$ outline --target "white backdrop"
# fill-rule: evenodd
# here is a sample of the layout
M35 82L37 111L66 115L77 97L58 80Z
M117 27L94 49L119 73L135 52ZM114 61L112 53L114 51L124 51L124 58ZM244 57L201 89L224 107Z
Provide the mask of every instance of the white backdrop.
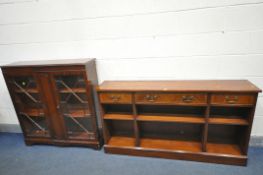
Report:
M0 65L20 60L59 59L96 57L99 81L109 80L192 79L248 79L263 89L263 0L155 0L0 0ZM2 76L0 75L0 124L18 124L16 116ZM263 136L263 95L260 94L257 106L256 115L252 135Z

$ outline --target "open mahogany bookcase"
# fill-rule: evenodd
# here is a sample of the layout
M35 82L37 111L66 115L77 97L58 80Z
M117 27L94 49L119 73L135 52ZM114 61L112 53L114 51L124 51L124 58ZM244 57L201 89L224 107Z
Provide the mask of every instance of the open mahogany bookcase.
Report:
M258 93L262 91L248 81L244 80L205 80L203 81L107 81L101 84L97 89L100 102L103 124L103 130L105 146L104 147L106 153L124 154L140 156L158 157L165 158L191 160L227 164L242 165L246 165L247 161L247 154L251 130Z

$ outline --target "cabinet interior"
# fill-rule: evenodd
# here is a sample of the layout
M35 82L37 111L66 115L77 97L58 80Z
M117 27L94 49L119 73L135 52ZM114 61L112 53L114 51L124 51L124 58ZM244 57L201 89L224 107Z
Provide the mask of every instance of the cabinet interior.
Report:
M185 106L166 105L137 105L137 109L138 115L147 115L172 116L182 116L187 117L191 116L198 117L204 117L205 113L205 107Z
M194 152L202 152L233 155L245 155L242 146L243 141L242 138L248 130L247 122L251 111L251 107L219 106L211 106L207 117L208 121L206 123L206 116L207 106L173 105L153 105L135 104L135 109L133 109L132 104L101 104L104 111L104 122L109 131L109 138L108 145L119 145L133 147L138 146L142 148L151 148L173 150L178 150ZM207 133L207 142L203 141L206 136L205 133L205 128L206 124L208 128ZM136 132L138 133L138 137L136 138ZM133 115L135 112L137 115ZM138 143L136 144L136 139Z
M114 104L103 104L104 112L106 114L127 114L132 115L133 113L132 105L130 104L116 104L118 105Z
M250 111L251 113L251 108L247 107L211 107L210 118L236 118L247 119L247 116L248 118Z

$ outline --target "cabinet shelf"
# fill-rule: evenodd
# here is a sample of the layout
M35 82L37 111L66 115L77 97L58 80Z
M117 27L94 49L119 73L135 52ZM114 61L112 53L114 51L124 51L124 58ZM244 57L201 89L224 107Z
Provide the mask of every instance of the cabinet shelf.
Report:
M207 152L210 153L222 154L229 155L235 155L239 156L243 155L239 145L235 144L227 144L211 143L207 143Z
M39 93L38 89L34 88L27 88L29 89L24 89L26 92L31 93ZM18 93L25 93L25 92L19 89L16 89L15 92Z
M149 115L139 115L137 118L138 121L148 121L165 122L170 122L187 123L205 123L205 119L201 117L182 116L165 116Z
M86 93L86 89L84 88L71 88L70 90L68 89L60 89L59 92L62 93L72 93L72 91L76 93Z
M172 140L168 139L156 139L146 138L142 138L140 141L140 147L144 148L153 149L173 150L187 151L192 152L201 152L201 142L191 141Z
M67 112L69 113L63 113L66 115L70 115L72 117L76 118L83 117L87 117L91 116L91 114L82 110L73 110L71 111Z
M205 119L200 117L176 116L166 116L148 115L138 115L137 120L140 121L144 121L161 122L170 122L187 123L195 123L200 124L205 123ZM133 115L125 114L105 114L104 117L105 120L133 120Z
M26 109L20 112L26 114L31 117L44 117L44 114L43 109L39 109L30 108Z
M34 109L30 108L32 109L27 109L22 111L22 113L24 113L28 115L28 116L35 117L44 117L44 114L43 109ZM72 117L86 117L91 116L91 114L82 110L73 110L67 113L65 113L63 114L70 115Z
M107 144L107 145L111 146L122 147L134 147L135 145L135 139L131 137L117 136L112 136Z
M105 114L104 117L104 119L109 120L133 120L133 115L123 114Z
M234 125L249 125L248 121L246 119L236 118L209 118L208 121L209 124L219 124Z
M200 142L190 141L173 140L167 139L156 139L146 138L142 138L140 141L140 148L143 149L152 149L171 150L178 151L178 150L182 151L195 152L201 152L201 144ZM107 144L107 146L122 147L135 147L135 139L131 137L117 136L112 136Z

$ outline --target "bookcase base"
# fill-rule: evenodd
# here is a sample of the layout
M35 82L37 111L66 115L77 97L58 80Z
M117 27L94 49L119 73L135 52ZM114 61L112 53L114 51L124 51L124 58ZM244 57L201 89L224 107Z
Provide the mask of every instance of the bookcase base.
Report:
M136 147L118 147L106 145L104 145L104 149L105 153L115 154L119 154L135 156L153 157L171 159L185 160L196 161L213 163L224 164L232 165L245 166L247 165L247 156L239 156L225 155L213 154L205 152L196 153L177 150L172 151L170 150L144 149L146 148Z

